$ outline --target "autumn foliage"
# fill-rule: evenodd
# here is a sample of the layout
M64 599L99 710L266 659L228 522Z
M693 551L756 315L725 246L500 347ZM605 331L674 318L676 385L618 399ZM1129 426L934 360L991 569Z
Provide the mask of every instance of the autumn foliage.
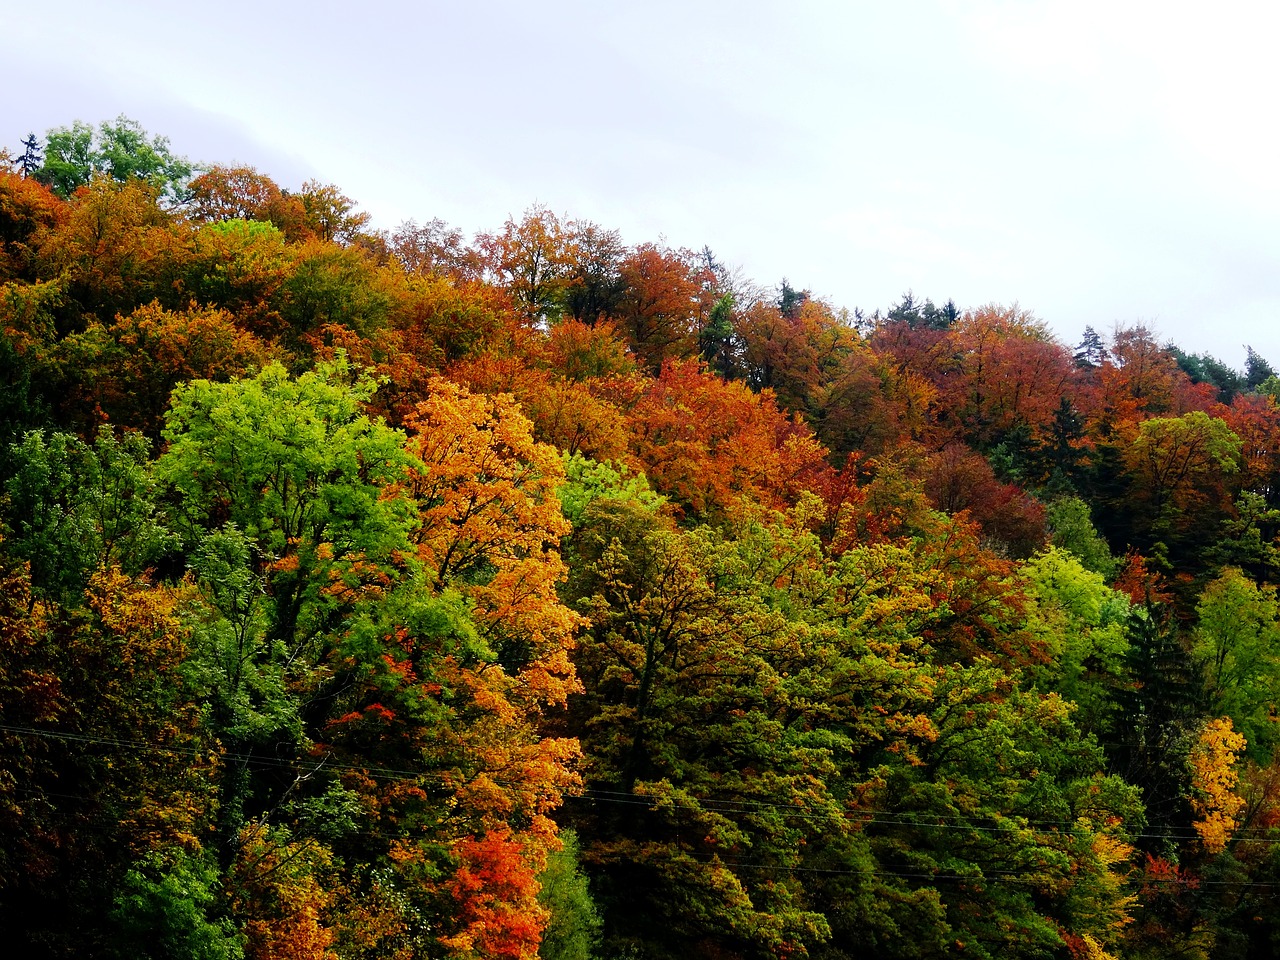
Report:
M538 205L473 238L435 218L384 232L337 186L312 180L293 190L248 167L212 166L175 184L98 170L67 190L0 168L0 718L0 925L15 956L359 959L801 958L1270 956L1280 930L1269 906L1280 817L1280 611L1280 387L1261 374L1233 380L1136 325L1068 347L1025 308L902 302L882 313L848 312L786 282L768 291L701 251L641 240Z

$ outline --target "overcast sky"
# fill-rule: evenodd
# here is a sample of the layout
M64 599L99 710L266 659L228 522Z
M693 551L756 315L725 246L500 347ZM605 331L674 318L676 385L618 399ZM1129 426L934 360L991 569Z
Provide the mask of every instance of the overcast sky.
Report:
M1240 368L1248 343L1280 368L1280 126L1278 122L1280 6L1272 3L999 2L995 0L836 2L529 0L522 2L158 2L64 0L56 5L12 4L0 16L0 146L78 119L94 124L125 113L194 161L249 163L289 188L312 176L338 185L383 227L440 217L469 233L494 229L535 202L621 231L625 239L711 249L770 287L784 278L839 307L885 308L905 292L965 306L1019 303L1074 345L1084 328L1143 322L1190 352L1208 352Z

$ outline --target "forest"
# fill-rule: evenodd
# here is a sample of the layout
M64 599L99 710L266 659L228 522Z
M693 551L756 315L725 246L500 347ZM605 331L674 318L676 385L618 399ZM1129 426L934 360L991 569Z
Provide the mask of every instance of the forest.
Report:
M1125 324L1064 344L1027 308L917 299L871 310L841 309L786 281L764 286L703 250L644 240L537 205L475 236L434 218L380 231L339 186L312 181L288 190L254 168L188 162L129 118L55 128L0 154L0 924L9 956L226 960L686 960L989 958L1250 960L1280 955L1280 377L1253 349L1242 372Z

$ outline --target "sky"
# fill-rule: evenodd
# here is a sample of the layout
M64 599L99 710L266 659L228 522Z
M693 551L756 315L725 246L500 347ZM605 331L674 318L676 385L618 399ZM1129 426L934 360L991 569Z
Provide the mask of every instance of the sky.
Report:
M1280 89L1280 4L1223 0L1210 4L1075 0L844 0L706 0L463 2L235 0L199 5L142 0L66 0L0 10L0 147L79 119L92 124L127 114L194 162L250 164L288 188L312 178L339 186L382 228L440 217L468 234L496 229L534 204L618 230L626 241L703 248L766 287L787 280L838 308L885 309L906 293L964 307L995 303L1030 310L1071 346L1089 325L1105 335L1119 325L1146 323L1162 339L1242 368L1247 343L1280 369L1280 133L1275 102Z

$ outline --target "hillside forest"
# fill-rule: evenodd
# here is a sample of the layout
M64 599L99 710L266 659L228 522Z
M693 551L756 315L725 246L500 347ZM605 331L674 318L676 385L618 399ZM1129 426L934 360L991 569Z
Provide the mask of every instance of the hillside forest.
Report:
M981 958L1266 958L1280 955L1280 378L1252 349L1243 372L1124 324L1066 345L1026 308L903 299L873 312L839 309L787 281L762 286L704 250L641 240L537 205L476 236L434 219L379 231L339 187L312 181L293 191L248 167L191 164L131 120L55 128L0 156L0 923L8 956L225 960L685 960Z

